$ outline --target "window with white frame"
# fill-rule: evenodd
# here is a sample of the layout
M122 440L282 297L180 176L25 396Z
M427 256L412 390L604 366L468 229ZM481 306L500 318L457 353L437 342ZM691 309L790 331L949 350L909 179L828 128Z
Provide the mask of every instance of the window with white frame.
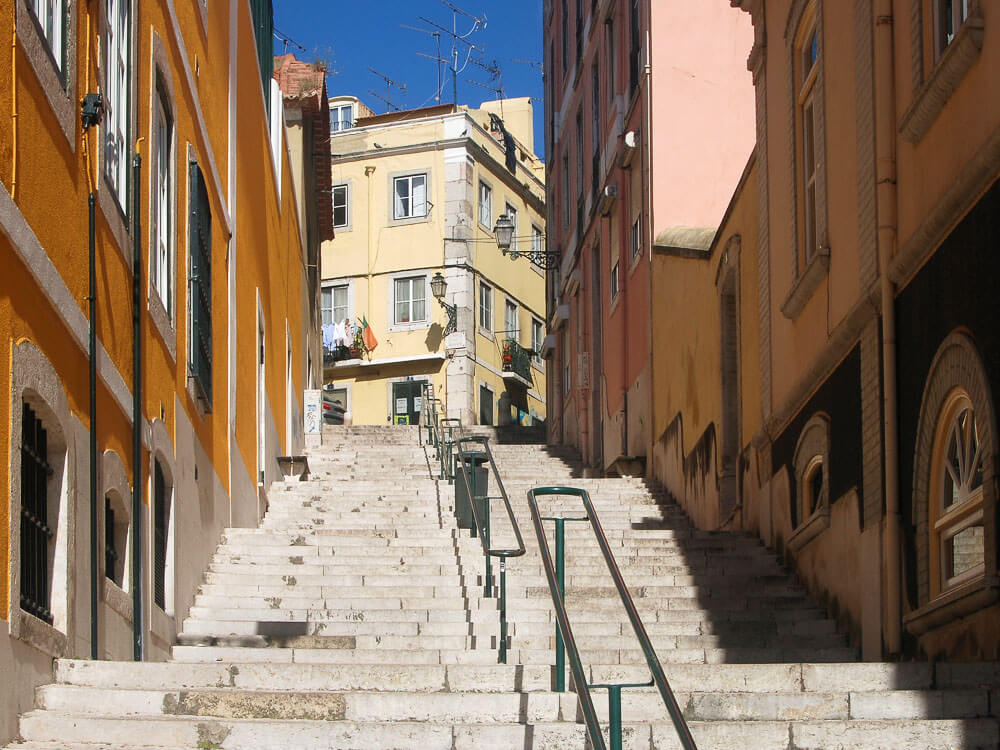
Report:
M518 213L515 207L509 203L505 203L505 212L511 220L512 226L511 244L510 249L515 250L517 249L518 221Z
M426 321L426 279L424 275L394 279L394 323L399 324L415 323Z
M480 281L479 290L479 324L480 328L487 332L492 332L493 310L492 304L493 298L493 289L486 283Z
M610 276L610 297L612 301L617 297L619 290L619 262L616 260L611 269Z
M353 127L353 104L333 106L330 111L331 132L337 132L342 131Z
M636 217L632 225L631 230L630 242L631 250L631 258L634 260L641 253L642 247L641 224L641 215Z
M323 287L321 291L321 305L322 321L324 325L330 323L339 323L351 318L349 292L349 284L337 284Z
M332 188L332 196L334 227L339 228L347 227L349 223L349 189L346 183L341 185L337 185Z
M120 206L126 206L126 200L129 133L128 129L129 111L129 89L132 78L130 59L131 14L129 0L106 0L105 88L104 152L105 173Z
M492 229L492 188L484 182L480 181L479 186L479 200L478 204L479 212L479 221L485 227Z
M538 253L544 252L544 238L542 230L538 226L532 225L531 244L531 252Z
M62 72L65 65L65 53L64 38L66 22L66 6L64 0L32 0L29 4L48 45L49 51L58 70Z
M970 0L936 0L936 51L939 57L951 43L959 30L969 17L969 10Z
M541 365L542 361L541 355L541 351L543 340L543 326L542 322L532 317L531 326L531 337L532 359L535 364Z
M172 154L173 134L173 123L169 106L161 89L155 97L153 116L152 172L153 180L152 218L150 274L151 284L157 293L169 318L173 319L174 252L173 182L173 158Z
M798 63L797 126L801 148L800 157L799 182L802 191L801 204L802 227L801 234L803 265L808 264L818 248L817 223L818 208L817 189L818 160L819 154L817 131L818 122L816 100L819 95L817 81L819 66L820 43L815 15L806 21L797 50Z
M947 399L939 416L932 458L930 490L930 550L931 568L936 573L931 591L943 592L983 573L985 565L984 490L985 459L980 421L967 392L961 388L955 388Z
M426 186L427 178L426 174L415 174L393 178L393 219L405 219L423 217L427 215L427 201Z
M505 329L507 337L519 341L519 317L517 304L508 299L505 302Z

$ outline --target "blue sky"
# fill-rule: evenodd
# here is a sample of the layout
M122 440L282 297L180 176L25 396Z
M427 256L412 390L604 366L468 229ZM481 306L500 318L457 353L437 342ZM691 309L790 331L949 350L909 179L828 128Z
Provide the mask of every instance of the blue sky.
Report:
M405 110L433 104L437 83L437 63L416 53L437 56L436 39L431 35L403 28L399 24L437 31L422 20L422 16L450 30L452 26L452 9L441 0L273 0L275 27L279 35L275 40L275 54L292 51L300 60L326 60L332 73L326 82L331 95L354 94L378 113L386 111L385 103L369 92L386 97L386 82L367 69L372 68L406 87L405 95L394 86L389 94L393 104ZM453 4L486 21L486 28L475 32L467 39L477 46L473 55L490 65L498 63L506 97L532 96L535 109L535 146L541 156L544 149L543 128L543 84L540 68L517 60L542 62L542 0L506 0L502 3L479 0L454 0ZM497 86L490 73L470 62L458 76L458 103L476 106L482 101L498 98L496 93L468 81ZM452 84L448 65L443 65L442 103L452 102ZM458 33L465 34L473 26L470 18L458 14ZM441 58L450 58L451 40L441 33ZM465 62L468 46L459 43L460 66ZM286 46L280 37L291 38Z

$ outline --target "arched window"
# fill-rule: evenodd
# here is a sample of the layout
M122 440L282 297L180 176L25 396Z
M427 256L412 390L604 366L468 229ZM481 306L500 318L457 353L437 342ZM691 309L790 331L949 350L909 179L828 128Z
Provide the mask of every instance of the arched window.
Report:
M932 572L931 585L932 597L983 573L985 564L983 509L984 483L984 458L976 412L965 389L956 388L949 395L939 416L932 453L929 503L930 559Z
M915 524L917 607L903 618L909 630L918 635L983 609L996 601L998 592L992 582L997 570L996 507L996 422L988 375L975 343L965 332L957 331L949 335L940 346L929 371L923 394L915 446L911 513Z
M799 549L829 526L829 419L825 414L819 413L813 416L802 429L794 456L795 497L792 501L791 518L794 531L788 539L788 548L793 551Z

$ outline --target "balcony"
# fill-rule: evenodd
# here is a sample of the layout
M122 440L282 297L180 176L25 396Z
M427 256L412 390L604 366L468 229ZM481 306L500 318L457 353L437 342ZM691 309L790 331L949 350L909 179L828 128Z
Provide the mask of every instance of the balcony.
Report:
M526 387L532 387L531 359L535 352L520 345L515 339L506 338L502 346L502 372L505 380L513 380Z

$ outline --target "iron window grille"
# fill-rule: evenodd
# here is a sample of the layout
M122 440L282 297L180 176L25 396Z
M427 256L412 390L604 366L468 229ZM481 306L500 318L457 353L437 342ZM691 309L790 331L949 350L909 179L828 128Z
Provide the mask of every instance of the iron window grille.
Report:
M50 624L54 621L50 608L49 547L54 535L48 524L48 481L53 472L48 460L47 433L35 413L27 403L23 403L21 457L20 594L21 609Z
M165 479L158 459L154 464L154 551L153 567L154 600L156 605L165 610L165 591L167 536L167 515L168 515Z
M190 194L189 217L191 258L190 263L191 335L189 375L199 390L208 408L212 404L212 336L211 303L211 208L207 189L202 172L195 161L189 163L190 175Z

